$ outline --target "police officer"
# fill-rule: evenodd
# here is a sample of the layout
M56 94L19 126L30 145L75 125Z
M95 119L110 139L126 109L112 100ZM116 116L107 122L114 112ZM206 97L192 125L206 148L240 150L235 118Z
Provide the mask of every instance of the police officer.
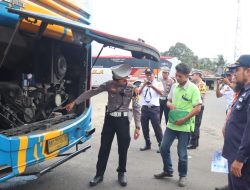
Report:
M163 78L159 80L161 81L163 87L163 91L161 96L160 97L160 122L161 122L163 113L164 111L165 121L166 125L168 121L168 117L169 109L167 106L167 98L171 88L174 82L169 76L170 69L166 66L162 66L164 67L161 67L162 77Z
M190 149L195 149L199 146L200 128L203 114L204 108L204 102L206 91L206 85L204 81L202 79L203 74L202 71L198 70L193 70L191 76L192 74L192 82L194 82L198 88L200 92L201 96L202 103L201 107L201 111L195 116L195 127L194 132L191 132L190 136L190 140L189 144L187 148Z
M115 134L117 135L118 146L119 160L119 164L117 169L118 175L118 180L121 186L127 186L127 180L125 174L126 170L127 154L130 142L130 134L128 114L129 114L129 105L132 99L132 105L135 124L136 128L134 132L134 139L138 138L140 134L140 119L141 115L140 110L140 106L138 103L138 98L136 90L133 86L128 84L127 78L131 71L131 66L127 64L124 64L112 67L111 68L113 75L113 80L108 81L100 85L98 88L87 91L81 94L76 100L69 104L65 107L69 112L74 106L79 104L87 99L100 93L106 91L108 92L108 103L106 109L106 113L104 121L103 129L101 135L101 144L98 157L98 161L96 167L96 174L94 178L90 181L90 186L94 186L103 180L103 178L107 163L113 139Z
M226 124L224 143L223 151L223 155L228 161L229 171L228 178L229 190L249 190L250 186L250 182L249 178L250 174L250 120L250 55L243 55L229 68L237 70L234 73L237 83L244 85L245 86L241 89L237 99L233 106L232 106L230 115Z

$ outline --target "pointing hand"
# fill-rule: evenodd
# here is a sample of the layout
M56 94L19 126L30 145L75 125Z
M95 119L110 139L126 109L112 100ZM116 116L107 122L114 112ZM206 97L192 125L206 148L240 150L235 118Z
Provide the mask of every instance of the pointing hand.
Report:
M75 105L75 102L74 101L70 103L65 106L65 109L69 112L72 110Z

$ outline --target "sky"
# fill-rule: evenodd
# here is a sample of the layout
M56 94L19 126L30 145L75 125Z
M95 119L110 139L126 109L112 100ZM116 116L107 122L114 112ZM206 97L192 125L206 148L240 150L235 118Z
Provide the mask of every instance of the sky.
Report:
M236 43L238 48L237 55L250 53L250 13L249 9L250 5L250 0L240 0L240 25L238 35L236 35L237 11L238 7L237 4L238 0L104 0L90 0L91 19L92 27L101 31L120 36L136 40L141 37L148 44L152 45L161 52L167 51L172 46L179 42L183 43L187 46L200 58L215 58L220 54L224 55L228 62L234 61L234 51ZM103 54L109 55L118 54L123 54L123 52L111 49L109 50L104 49ZM99 51L100 47L94 43L94 55ZM236 39L238 39L235 44Z

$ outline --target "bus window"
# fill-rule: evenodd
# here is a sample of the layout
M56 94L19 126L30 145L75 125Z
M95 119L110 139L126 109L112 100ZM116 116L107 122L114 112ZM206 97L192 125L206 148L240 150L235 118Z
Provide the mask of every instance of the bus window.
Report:
M110 68L110 67L121 64L130 64L132 67L131 75L129 76L130 78L130 83L134 83L134 82L138 81L142 82L145 78L144 73L145 69L148 68L152 69L156 77L161 77L160 72L160 67L165 66L169 67L170 69L170 75L172 78L175 74L175 66L180 62L177 58L173 57L160 57L160 61L156 62L152 60L144 59L138 59L128 56L122 56L116 55L114 56L100 56L96 61L96 57L93 57L93 62L94 62L97 61L92 70L92 87L98 87L102 82L107 81L112 79L112 74Z

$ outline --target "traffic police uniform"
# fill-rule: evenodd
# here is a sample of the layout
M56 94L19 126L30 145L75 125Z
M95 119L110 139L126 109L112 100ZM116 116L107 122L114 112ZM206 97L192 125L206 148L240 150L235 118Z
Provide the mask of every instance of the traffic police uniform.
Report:
M189 145L188 148L189 149L194 149L199 146L200 128L203 114L204 108L204 102L206 91L206 84L205 82L201 80L200 82L196 83L195 83L199 90L200 91L202 103L201 110L196 116L195 119L195 127L194 132L191 132ZM192 72L192 76L194 74L199 74L202 78L202 72L198 70L196 70Z
M250 84L246 84L239 94L237 100L231 109L231 113L226 124L225 136L224 140L223 155L228 161L228 166L230 171L232 163L236 160L243 163L242 173L242 177L236 177L229 171L228 179L229 181L229 190L249 190L250 188L250 128ZM241 66L250 68L250 55L244 55L239 58L238 63L231 67L237 67Z
M103 177L106 167L111 148L112 143L115 133L117 136L119 158L119 164L117 170L120 174L124 174L126 172L127 152L129 147L130 141L129 117L129 106L132 99L132 107L134 118L136 128L140 128L140 116L141 118L140 106L138 102L138 97L133 86L129 84L123 85L119 84L115 79L120 79L125 78L129 75L131 71L131 67L127 64L123 64L111 68L113 73L113 80L105 82L98 87L98 88L87 91L80 95L75 101L76 105L79 104L85 100L102 92L107 91L108 93L108 103L106 107L106 113L103 127L101 135L101 146L99 151L98 160L96 167L97 170L95 178L90 182L90 185L93 186L102 181ZM124 186L127 184L120 184Z
M160 80L163 86L163 92L161 97L160 95L160 121L161 123L163 113L164 111L165 121L166 125L168 123L168 119L169 109L167 106L167 98L171 88L174 82L169 76L167 80L164 80L163 78ZM165 72L169 73L169 71L170 71L168 67L165 66L161 68L162 73L163 72Z

